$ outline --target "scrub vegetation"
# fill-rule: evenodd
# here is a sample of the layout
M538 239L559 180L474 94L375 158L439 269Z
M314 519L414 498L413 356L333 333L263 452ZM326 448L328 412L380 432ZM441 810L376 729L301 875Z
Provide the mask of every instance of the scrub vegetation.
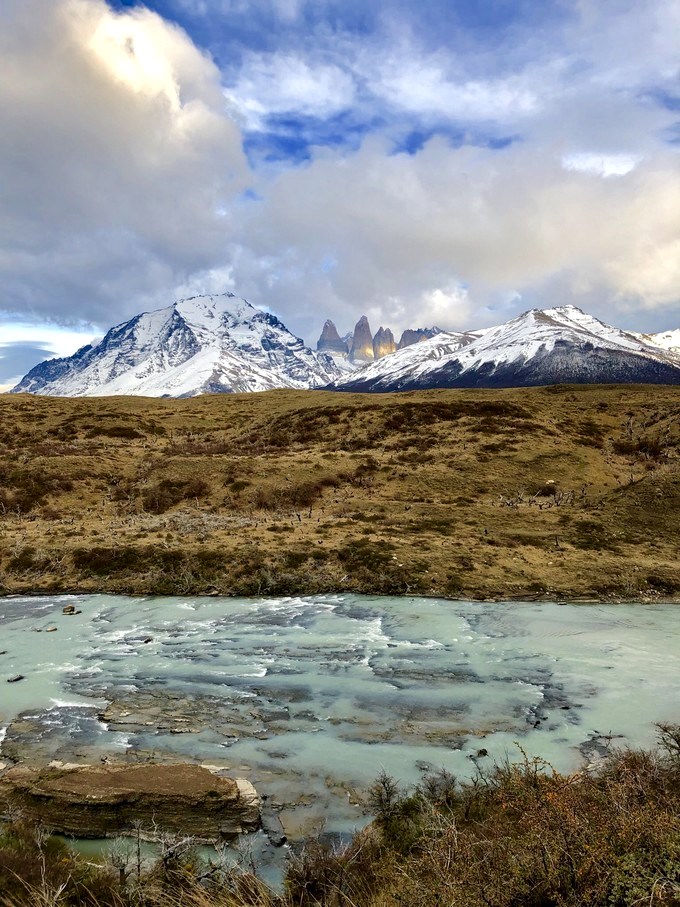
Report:
M546 388L415 392L402 394L360 395L286 391L177 400L131 398L69 399L6 395L0 398L0 593L59 591L247 595L339 591L481 597L673 598L680 594L680 390L667 387L615 386L557 386Z
M0 902L7 907L221 907L413 907L572 907L677 907L680 903L680 726L662 726L656 751L626 750L611 753L597 768L563 776L540 760L526 758L495 767L462 784L444 771L426 777L417 789L404 792L393 778L380 774L369 794L376 820L344 847L317 840L307 842L291 859L282 892L272 893L248 868L201 864L185 839L166 840L158 863L143 869L132 847L99 864L76 857L65 845L15 816L0 833Z

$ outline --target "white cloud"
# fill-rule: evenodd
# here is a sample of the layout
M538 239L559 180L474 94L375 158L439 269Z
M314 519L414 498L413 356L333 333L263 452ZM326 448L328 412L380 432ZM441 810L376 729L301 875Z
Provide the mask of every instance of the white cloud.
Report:
M669 88L677 68L678 0L578 0L566 23L503 47L420 45L407 28L370 35L342 33L320 27L271 53L246 49L240 68L226 79L183 31L141 6L115 13L101 0L5 0L0 46L4 72L0 85L0 298L5 308L71 321L84 317L105 327L181 295L230 289L275 312L295 331L313 341L327 316L347 330L363 312L394 330L436 323L453 329L497 320L541 302L579 302L613 321L641 309L649 328L675 325L680 297L680 182L677 151L661 138L676 114L651 100L654 90ZM250 172L243 156L241 131L230 115L227 101L248 129L265 130L268 116L329 119L345 111L372 132L356 152L316 148L309 163ZM461 135L461 148L437 136L415 154L394 154L395 142L410 130ZM197 14L248 13L247 0L181 0ZM299 0L261 0L256 6L280 17L282 33L301 16ZM483 146L490 136L515 136L515 144L499 152Z
M540 102L537 95L524 81L521 76L502 79L471 79L447 73L444 65L435 58L423 58L399 55L381 64L374 90L389 105L426 117L457 121L472 122L494 120L506 123L536 112Z
M623 179L598 179L564 167L549 154L522 144L498 152L467 147L453 149L437 138L416 155L388 155L382 142L368 141L355 156L325 153L303 169L280 173L267 190L267 200L244 221L243 236L252 254L234 266L235 283L247 282L262 299L269 295L277 312L294 312L312 336L312 317L319 321L320 300L343 300L336 310L343 313L341 328L364 310L375 320L398 328L437 321L445 328L498 320L486 307L508 297L513 290L523 294L516 307L579 301L607 318L615 307L625 312L634 298L646 307L677 312L680 287L678 240L680 233L680 175L675 154L671 150L643 160ZM322 262L332 258L338 265L324 272Z
M607 178L624 176L633 171L640 162L642 156L622 154L599 154L592 152L579 152L562 156L562 163L565 169L582 172Z
M292 21L297 18L304 4L305 0L273 0L273 5L276 11L281 18L286 21Z
M29 343L49 348L57 358L70 355L84 345L91 342L99 336L98 330L91 325L82 325L77 328L67 328L60 325L41 322L36 323L12 321L2 323L0 330L0 346L22 343Z
M348 109L355 100L355 87L352 77L337 66L319 63L309 63L297 55L270 54L266 55L250 55L241 72L238 82L224 93L250 129L262 129L266 116L293 112L297 115L325 118Z
M0 83L0 236L0 276L3 306L19 311L58 313L64 318L81 316L105 323L135 311L172 289L187 274L214 264L234 227L228 218L217 216L243 188L248 175L238 128L225 113L219 73L213 62L196 48L186 34L142 7L116 14L101 0L9 0L0 41L4 75Z

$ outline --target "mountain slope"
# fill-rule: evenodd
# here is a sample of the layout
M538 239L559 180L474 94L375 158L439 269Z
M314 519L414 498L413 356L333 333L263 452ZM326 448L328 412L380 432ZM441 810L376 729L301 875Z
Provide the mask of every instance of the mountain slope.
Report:
M680 358L649 339L613 328L572 305L544 310L530 310L504 324L483 331L460 334L441 333L431 339L399 351L333 384L330 389L353 391L390 391L423 389L439 387L500 387L545 385L559 383L639 383L680 384Z
M111 329L99 343L81 349L71 357L44 362L32 369L12 391L54 396L90 396L127 395L188 397L203 393L225 393L257 391L279 388L308 388L326 384L341 374L330 357L312 352L273 315L261 311L231 293L218 296L202 296L181 300L166 308L137 316Z
M680 329L673 330L649 335L640 335L642 339L652 343L680 357Z

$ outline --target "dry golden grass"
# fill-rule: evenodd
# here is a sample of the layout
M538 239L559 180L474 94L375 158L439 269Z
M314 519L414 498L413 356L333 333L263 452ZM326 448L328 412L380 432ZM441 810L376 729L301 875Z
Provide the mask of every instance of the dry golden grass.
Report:
M21 396L0 396L0 591L7 593L42 591L93 591L198 594L276 594L339 591L491 597L675 598L680 592L680 389L636 386L561 386L532 389L437 391L381 395L356 395L287 391L178 400L134 398L70 399Z

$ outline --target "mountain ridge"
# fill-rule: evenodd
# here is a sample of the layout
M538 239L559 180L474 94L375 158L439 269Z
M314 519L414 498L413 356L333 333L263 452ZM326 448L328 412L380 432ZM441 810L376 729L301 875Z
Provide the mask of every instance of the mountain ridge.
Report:
M617 329L571 305L530 310L494 327L461 332L420 329L404 333L398 346L390 329L382 327L373 336L366 315L360 318L349 340L340 337L331 319L327 320L314 353L273 314L256 308L232 293L184 298L158 310L139 314L111 328L102 339L65 358L48 360L36 366L9 392L59 396L116 396L187 397L201 394L263 391L277 388L310 389L324 387L336 391L383 392L449 387L505 387L576 383L629 383L680 384L680 330L644 334Z
M371 364L331 385L330 390L366 392L384 392L442 387L495 387L534 386L561 383L639 383L680 384L680 355L654 341L654 335L642 335L617 329L571 305L545 309L531 309L503 324L479 331L443 332Z
M228 393L258 391L279 388L303 389L324 385L341 374L330 356L313 352L288 330L275 315L257 309L245 300L228 293L218 295L188 297L162 309L140 314L110 329L100 342L80 348L73 356L41 363L29 372L10 392L65 396L133 395L186 397L204 393Z

